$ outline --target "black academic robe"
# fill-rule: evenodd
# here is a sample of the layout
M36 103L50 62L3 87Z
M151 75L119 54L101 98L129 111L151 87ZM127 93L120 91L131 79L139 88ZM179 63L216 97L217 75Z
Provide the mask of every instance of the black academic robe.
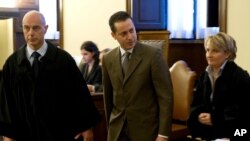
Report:
M30 140L35 141L73 141L75 135L94 126L100 120L100 116L93 103L89 92L85 82L73 58L65 51L56 47L49 43L48 44L48 48L45 55L41 60L41 65L37 79L34 79L31 69L31 65L26 57L26 45L15 52L8 58L3 68L3 78L1 79L0 92L0 135L7 136L15 139L18 141L26 141Z

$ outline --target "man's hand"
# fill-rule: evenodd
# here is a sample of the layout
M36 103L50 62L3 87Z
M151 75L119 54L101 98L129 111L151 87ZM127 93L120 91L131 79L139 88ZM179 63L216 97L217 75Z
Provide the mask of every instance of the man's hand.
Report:
M93 132L92 128L89 129L76 135L75 138L76 139L78 139L81 135L83 137L83 141L93 141Z
M166 138L158 136L155 141L168 141L168 138Z
M211 125L210 126L212 125L211 114L209 113L201 113L198 118L200 123L207 125Z
M92 85L88 84L87 86L90 92L94 92L95 91L94 87L95 89L94 85Z
M16 140L3 136L3 141L14 141Z

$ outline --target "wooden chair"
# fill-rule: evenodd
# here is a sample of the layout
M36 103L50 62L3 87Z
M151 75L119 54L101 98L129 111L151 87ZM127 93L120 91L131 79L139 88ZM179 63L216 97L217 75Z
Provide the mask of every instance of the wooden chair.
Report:
M181 60L179 60L172 65L170 69L170 73L173 85L174 99L173 120L171 140L182 139L186 138L186 136L190 134L189 133L186 123L187 120L190 112L190 108L193 96L193 91L196 77L196 73L190 69L185 61Z
M163 53L166 49L165 46L166 42L163 40L140 40L139 42L149 45L155 47L162 49Z
M149 44L153 45L152 44L156 45L156 47L161 47L163 50L164 57L167 62L168 62L169 43L169 38L170 32L165 30L166 31L140 31L137 33L138 41L144 42L145 43Z

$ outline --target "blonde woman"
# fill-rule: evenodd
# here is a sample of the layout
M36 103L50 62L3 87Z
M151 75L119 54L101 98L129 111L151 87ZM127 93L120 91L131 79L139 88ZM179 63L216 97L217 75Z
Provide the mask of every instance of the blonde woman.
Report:
M205 45L206 57L208 65L204 73L202 74L197 86L197 89L194 96L191 113L188 122L188 126L190 130L193 137L201 137L202 139L209 140L219 139L230 140L235 139L234 134L237 129L244 129L248 128L247 123L250 118L245 115L249 108L246 96L250 94L249 73L243 69L234 62L234 60L236 57L236 53L237 49L235 40L229 35L221 32L213 36L209 36L205 41ZM243 137L238 136L237 140L244 140Z

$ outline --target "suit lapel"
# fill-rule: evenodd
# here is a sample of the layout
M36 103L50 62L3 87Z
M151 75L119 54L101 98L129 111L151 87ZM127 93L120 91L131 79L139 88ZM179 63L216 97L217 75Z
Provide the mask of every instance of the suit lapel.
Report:
M83 68L84 73L83 73L85 80L86 82L88 78L88 65L86 63Z
M123 80L123 76L121 62L121 58L120 60L121 56L119 48L117 48L115 54L114 53L115 57L113 57L118 59L113 60L115 61L111 60L113 63L112 68L114 68L114 71L112 72L118 73L118 77L121 83Z
M123 81L123 86L125 83L135 70L140 63L142 59L141 54L139 51L141 47L140 45L136 44L136 45L133 51L131 58L129 62L128 70L125 76L123 77L125 77Z
M92 68L90 72L91 73L88 73L89 65L87 65L86 70L86 79L89 80L87 79L92 80L93 80L93 76L94 77L97 70L99 64L97 64L95 63Z

